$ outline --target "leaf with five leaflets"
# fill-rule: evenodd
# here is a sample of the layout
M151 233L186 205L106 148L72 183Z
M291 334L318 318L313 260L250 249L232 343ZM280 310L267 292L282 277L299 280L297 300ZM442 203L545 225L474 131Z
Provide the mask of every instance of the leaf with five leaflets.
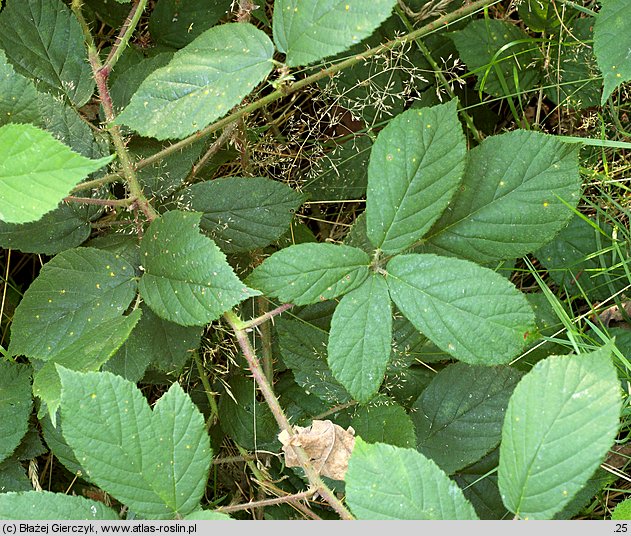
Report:
M392 299L406 317L425 335L443 350L460 360L471 364L490 365L507 363L524 347L525 333L534 329L534 314L524 295L520 292L505 278L489 269L464 260L425 254L398 255L391 259L387 266L387 281Z
M122 259L108 252L91 248L78 248L62 252L44 265L39 275L27 290L14 315L9 348L10 355L23 355L46 360L64 350L85 333L97 328L101 323L121 316L135 295L136 287L133 268Z
M56 208L63 198L69 194L72 188L88 175L104 166L113 160L114 156L91 160L74 152L47 132L28 124L8 124L0 127L0 220L10 223L23 223L38 220L45 214Z
M479 460L499 443L506 409L510 397L522 374L518 371L509 367L477 367L455 362L440 371L416 401L410 414L416 427L417 449L437 463L446 473L450 474Z
M30 367L10 362L0 361L0 421L2 425L0 429L0 462L12 454L28 430L28 421L32 408L31 383L30 379L31 373Z
M61 0L23 0L19 2L9 2L0 15L0 48L4 49L8 58L14 65L19 73L37 80L41 90L66 95L73 104L78 107L86 103L93 94L94 82L85 47L83 33L76 18Z
M307 243L296 245L280 250L268 258L249 275L246 282L253 287L259 289L269 296L278 298L284 302L303 305L331 299L344 294L359 286L368 276L369 256L363 251L353 247L323 243Z
M274 41L279 51L286 54L286 64L291 67L310 64L348 49L372 34L390 15L397 0L373 0L366 2L359 0L274 0L273 25Z
M120 520L116 512L102 503L82 497L44 491L30 491L18 493L0 493L0 519L7 520Z
M612 344L590 353L566 356L552 356L536 364L517 386L509 402L503 427L500 450L499 487L504 503L509 510L523 519L551 519L583 487L602 461L613 442L618 429L622 400L616 371L611 359Z
M241 102L272 70L273 45L265 33L249 23L229 23L210 28L185 47L177 52L168 64L150 74L142 83L129 104L117 118L117 122L128 126L142 135L159 139L182 138L199 130L223 116L233 107Z
M195 211L202 212L201 228L209 233L223 251L230 253L246 251L266 246L281 236L289 227L294 212L303 201L303 196L285 184L262 177L245 178L241 177L227 177L199 183L187 188L181 192L181 203Z
M479 146L470 151L463 181L451 204L426 237L430 252L433 248L451 255L460 256L479 262L489 262L522 256L538 248L553 238L573 215L568 206L576 206L580 197L581 187L576 146L563 142L552 136L533 131L518 130L485 139Z
M188 514L197 508L205 487L212 454L203 416L177 383L173 384L167 393L161 397L152 410L136 385L118 376L105 372L80 373L57 367L62 383L61 413L64 436L89 476L90 480L141 516L151 519L170 519Z
M378 443L371 445L357 437L346 475L346 488L347 502L353 512L359 519L392 520L462 520L478 519L475 511L460 489L435 463L413 449L406 449Z
M424 235L445 209L462 178L465 164L466 144L457 112L456 100L448 103L428 108L409 110L392 119L380 133L372 149L368 171L368 181L366 219L368 237L374 246L389 254L399 253L410 246Z
M160 317L183 326L204 325L218 318L226 311L247 298L258 294L240 281L215 243L199 233L200 213L170 211L153 221L141 243L141 256L145 272L139 283L139 290L147 305Z
M344 296L336 308L331 323L328 345L328 364L334 376L356 400L362 403L368 402L377 392L383 380L391 353L392 331L392 316L387 283L381 274L371 274L359 287Z

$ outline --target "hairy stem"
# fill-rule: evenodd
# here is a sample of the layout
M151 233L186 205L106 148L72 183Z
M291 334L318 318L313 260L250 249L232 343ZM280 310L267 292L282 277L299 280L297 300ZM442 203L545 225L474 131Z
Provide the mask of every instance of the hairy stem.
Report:
M197 370L203 386L210 406L211 412L207 422L207 428L216 423L219 417L219 412L218 408L211 385L198 352L196 349L193 353L193 358L196 364Z
M243 322L239 329L248 330L262 324L286 311L290 309L295 306L292 304L284 304L270 311L266 312L260 316L249 321Z
M108 71L108 74L117 62L124 51L130 39L147 4L147 0L137 0L120 30L119 34L116 39L104 64L103 69Z
M295 435L293 429L286 416L271 387L255 354L247 333L243 328L244 323L233 311L229 311L224 314L225 319L231 327L243 354L248 364L251 373L275 419L281 430L286 431L291 437ZM338 514L343 519L353 519L352 515L328 486L324 483L305 452L302 448L294 447L295 452L302 467L313 489L317 491Z
M132 199L108 199L92 198L82 197L68 196L64 198L64 201L69 202L73 202L77 203L97 205L104 206L120 206L124 207L133 204L134 200Z
M268 499L230 506L216 508L218 512L228 513L275 505L294 502L292 501L306 499L313 495L314 491L305 491L299 493Z

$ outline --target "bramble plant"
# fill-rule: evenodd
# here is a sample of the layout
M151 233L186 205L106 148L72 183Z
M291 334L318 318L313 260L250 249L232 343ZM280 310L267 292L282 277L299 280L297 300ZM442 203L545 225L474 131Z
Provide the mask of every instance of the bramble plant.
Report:
M601 465L615 441L625 443L628 409L620 384L629 382L629 332L609 325L611 317L630 322L622 299L630 281L624 180L613 179L606 151L616 149L616 170L624 169L626 102L631 32L623 0L584 3L525 0L517 7L495 0L455 1L391 0L275 0L259 7L247 1L167 0L8 0L0 13L0 245L5 248L0 388L0 518L5 519L229 519L253 511L256 518L429 519L569 519L612 483ZM566 125L600 107L615 126L591 138Z

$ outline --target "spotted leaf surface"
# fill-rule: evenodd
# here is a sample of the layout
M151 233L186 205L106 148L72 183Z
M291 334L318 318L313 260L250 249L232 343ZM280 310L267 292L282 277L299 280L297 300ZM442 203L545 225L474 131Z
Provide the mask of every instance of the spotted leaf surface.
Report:
M212 240L202 235L199 230L200 213L172 211L163 215L151 224L141 244L141 259L145 273L139 282L139 290L147 305L160 317L184 326L203 325L209 323L240 302L259 293L249 288L239 280L226 260L225 256Z
M248 23L229 23L210 28L174 55L173 59L165 66L154 71L142 83L128 105L116 120L130 127L142 135L159 139L182 138L199 130L226 114L230 109L241 102L272 70L273 45L265 33Z
M133 267L118 256L106 251L89 248L77 248L62 252L45 264L39 275L27 290L14 315L9 350L10 355L22 355L47 360L71 345L83 335L104 322L122 315L135 295L136 287Z

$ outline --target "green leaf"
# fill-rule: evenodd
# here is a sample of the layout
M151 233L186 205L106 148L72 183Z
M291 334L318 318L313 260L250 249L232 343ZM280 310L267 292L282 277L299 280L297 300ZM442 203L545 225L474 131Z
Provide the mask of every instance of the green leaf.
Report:
M405 250L425 234L447 206L463 176L466 150L465 140L457 113L456 100L434 107L409 110L394 118L380 133L372 149L368 171L368 181L366 219L368 236L374 246L389 254L394 254Z
M519 15L526 25L534 32L542 32L559 26L561 22L560 16L555 8L549 0L526 0L517 6Z
M64 436L84 468L90 480L141 516L151 519L170 519L188 514L197 508L205 487L212 454L203 416L176 382L157 402L152 411L143 395L133 383L106 372L82 374L58 367L62 383L62 420Z
M18 493L0 493L0 518L4 520L120 520L116 512L101 502L90 500L82 497L44 491L30 491Z
M185 327L163 319L154 314L144 303L142 308L142 317L130 336L119 350L104 366L104 370L118 374L131 381L139 381L150 364L163 371L179 373L186 362L191 356L191 351L198 348L202 333L202 327Z
M170 211L152 222L141 244L141 256L145 272L139 283L139 290L147 305L160 317L184 326L204 325L218 318L226 311L247 298L260 293L248 288L238 279L222 253L212 240L200 234L198 225L202 214L177 211Z
M497 273L465 260L429 255L399 255L390 260L387 266L387 280L391 297L404 315L424 334L443 350L460 360L471 364L490 365L506 363L518 353L524 345L525 333L533 329L534 315L525 297L507 280Z
M578 169L577 148L554 137L536 132L519 130L487 138L480 145L470 151L464 179L450 206L426 237L430 247L451 255L462 256L478 262L489 262L523 256L548 242L566 223L573 214L567 205L576 206L580 197L581 181Z
M227 177L196 184L182 191L181 203L195 211L202 212L201 229L209 233L222 250L228 253L247 251L266 246L279 238L289 227L294 212L304 200L303 196L285 184L262 177L243 178L239 177Z
M334 376L358 402L364 403L370 400L377 392L383 380L391 353L392 331L392 317L387 283L380 274L372 274L360 286L343 297L335 310L331 324L328 346L328 364Z
M159 0L152 11L149 21L149 30L155 42L159 44L176 48L181 48L188 44L202 33L216 24L225 14L230 12L231 0L215 0L211 2L204 0Z
M279 51L286 54L286 64L291 67L310 64L343 51L367 37L388 18L396 2L392 0L374 0L368 3L360 0L328 0L321 2L313 0L274 0L273 25L274 42Z
M85 477L86 473L63 436L63 425L60 418L60 412L55 416L56 424L54 424L48 413L39 419L43 436L47 446L61 464L74 475Z
M92 329L87 331L59 352L51 357L34 375L33 388L33 394L39 397L46 405L51 420L55 423L55 416L60 403L61 395L61 382L55 365L59 365L72 370L83 372L97 371L120 347L127 338L141 317L141 311L137 309L127 316L120 316L101 323Z
M296 383L302 387L308 394L313 394L325 402L333 405L348 402L352 398L345 389L334 377L327 364L326 355L328 337L326 331L303 320L291 320L284 318L278 318L275 322L279 340L279 346L283 363L292 370Z
M534 253L541 263L548 271L553 281L565 289L569 296L585 294L588 298L599 301L606 300L629 284L624 265L620 266L620 261L628 262L629 255L627 242L622 240L615 243L612 239L612 226L601 222L587 221L576 214L564 229L550 242ZM619 246L618 250L627 255L621 260L614 246Z
M189 514L182 519L187 520L233 520L229 515L214 511L208 510L198 510Z
M71 189L89 174L99 169L113 160L114 156L91 160L75 153L48 133L32 125L8 124L0 128L0 220L10 223L23 223L38 220L45 214L55 209L61 200L70 193Z
M631 499L627 499L617 504L611 515L611 520L627 520L631 519Z
M49 255L53 255L67 249L78 246L88 239L92 229L88 218L75 207L62 202L56 209L46 214L38 221L21 224L6 223L0 220L0 247L14 249L27 253L37 253Z
M537 45L529 35L515 25L501 20L484 18L470 22L464 29L450 34L460 56L470 71L475 72L477 77L476 89L497 97L509 96L531 90L537 85L540 77L540 69L535 66L541 61L541 54Z
M440 371L416 401L411 409L411 416L416 428L417 450L437 463L446 473L450 474L477 461L499 444L504 416L509 399L521 376L520 372L509 367L475 367L460 363L455 363Z
M505 506L515 514L524 519L551 519L585 484L603 460L617 433L622 400L616 372L611 359L611 345L587 354L550 357L538 363L518 384L509 403L502 432L499 471L499 485Z
M94 81L84 45L83 33L77 20L61 0L24 0L19 2L9 2L0 15L0 48L4 49L8 58L19 73L37 80L39 86L43 91L66 95L71 102L78 107L86 103L92 95L94 87Z
M394 520L461 520L478 519L475 511L458 486L448 478L435 463L412 449L405 449L383 444L371 445L357 438L349 463L346 479L347 502L353 512L359 519Z
M269 74L272 68L273 45L265 33L248 23L230 23L214 27L206 31L185 47L176 53L169 64L151 73L143 82L127 107L117 118L117 122L128 126L142 135L159 139L182 138L199 130L223 116L233 107L241 102L249 92Z
M32 485L30 480L27 475L25 470L21 463L14 457L11 457L0 463L0 494L11 492L20 492L32 490Z
M608 0L601 3L602 7L596 18L594 30L594 51L600 70L603 74L604 85L601 104L604 105L615 89L624 82L631 80L631 65L629 61L628 51L631 47L631 36L628 25L628 3L624 0Z
M39 275L27 290L14 315L9 350L10 355L23 355L46 360L62 351L85 333L95 328L103 322L119 317L126 309L135 295L136 287L133 268L125 261L108 252L89 248L77 248L60 253L45 265Z
M278 426L267 404L257 401L255 396L256 390L253 380L240 376L235 376L230 382L228 387L229 393L223 393L220 399L219 410L221 429L243 448L250 450L265 449L278 450L279 444L277 438Z
M27 366L9 362L0 361L0 421L2 425L0 429L0 462L12 454L28 430L28 421L32 408L31 385L31 369Z
M40 113L37 105L38 95L37 91L32 81L16 73L12 66L8 63L5 52L0 48L0 126L9 123L38 123L40 120Z
M351 424L357 435L369 443L383 443L406 448L413 448L416 442L414 424L404 408L395 403L390 405L361 406L352 417Z
M249 275L246 282L253 287L259 289L268 296L278 298L283 302L301 305L327 300L344 294L358 287L368 276L369 256L364 252L353 247L323 243L307 243L292 246L278 251L268 258Z

